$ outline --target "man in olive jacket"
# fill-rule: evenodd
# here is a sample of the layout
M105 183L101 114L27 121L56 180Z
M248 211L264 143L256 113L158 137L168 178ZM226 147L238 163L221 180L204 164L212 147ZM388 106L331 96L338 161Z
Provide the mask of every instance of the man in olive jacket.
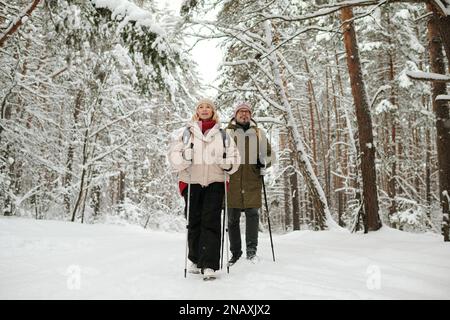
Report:
M271 165L271 147L267 140L265 133L258 127L256 122L252 118L252 112L250 104L245 102L241 102L236 105L234 112L234 116L228 124L227 131L235 141L241 156L241 165L238 170L230 176L230 181L228 199L228 230L232 257L229 262L229 266L233 264L242 256L240 225L240 220L241 212L244 211L246 216L246 249L247 259L252 260L256 258L258 239L259 210L262 205L261 193L262 191L262 180L265 169Z

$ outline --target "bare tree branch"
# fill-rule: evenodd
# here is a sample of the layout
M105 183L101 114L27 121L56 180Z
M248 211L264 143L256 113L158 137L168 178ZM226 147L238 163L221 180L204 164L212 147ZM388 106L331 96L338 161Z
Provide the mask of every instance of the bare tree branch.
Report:
M260 14L264 18L263 20L273 19L277 19L285 21L302 21L327 15L331 14L340 10L344 8L351 7L359 7L375 5L378 6L388 3L403 3L407 2L412 3L429 3L434 4L438 12L442 16L450 16L450 8L441 0L349 0L337 3L318 6L318 10L314 12L298 16L269 15Z

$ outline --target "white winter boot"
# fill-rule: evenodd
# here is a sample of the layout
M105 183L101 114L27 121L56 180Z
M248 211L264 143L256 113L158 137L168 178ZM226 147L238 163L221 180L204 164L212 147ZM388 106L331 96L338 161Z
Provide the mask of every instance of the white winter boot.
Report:
M212 280L216 278L216 275L214 270L210 268L207 268L203 270L203 280Z
M197 267L197 264L191 262L188 267L188 272L192 274L200 274L200 268Z

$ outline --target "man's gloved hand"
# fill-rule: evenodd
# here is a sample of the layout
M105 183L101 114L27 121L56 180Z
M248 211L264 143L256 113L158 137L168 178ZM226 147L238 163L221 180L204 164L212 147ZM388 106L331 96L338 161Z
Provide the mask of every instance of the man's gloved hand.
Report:
M267 171L268 170L264 168L260 168L260 175L262 176L266 175Z
M262 176L266 175L266 169L267 171L266 166L264 162L266 161L261 162L259 158L257 160L257 164L256 164L257 166L260 170L260 175Z
M257 164L256 164L258 168L265 168L266 164L265 166L265 163L261 162L259 158L257 160Z

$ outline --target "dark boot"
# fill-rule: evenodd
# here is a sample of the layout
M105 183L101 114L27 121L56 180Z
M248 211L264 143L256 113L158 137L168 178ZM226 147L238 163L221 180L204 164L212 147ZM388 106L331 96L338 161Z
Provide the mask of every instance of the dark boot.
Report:
M228 265L229 266L231 266L237 262L241 256L242 255L242 251L235 253L232 254L232 258L229 260Z

